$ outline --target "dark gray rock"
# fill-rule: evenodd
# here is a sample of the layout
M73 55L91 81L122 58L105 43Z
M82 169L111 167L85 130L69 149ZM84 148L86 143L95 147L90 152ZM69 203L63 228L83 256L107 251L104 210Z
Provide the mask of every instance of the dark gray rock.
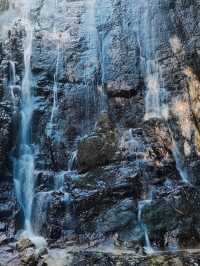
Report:
M188 187L183 187L165 195L164 195L159 199L153 201L151 205L146 207L143 212L143 217L144 221L148 226L150 236L152 240L158 243L161 247L165 244L171 244L169 243L165 243L164 238L165 234L173 233L176 229L175 241L176 239L176 245L180 247L185 247L188 245L191 247L196 245L199 241L199 218L199 191L194 188Z
M116 131L108 117L106 113L103 113L100 117L97 123L96 128L96 132L92 135L87 136L82 139L81 140L78 146L77 159L77 167L80 172L84 172L91 169L107 164L112 161L116 151L117 147L117 135Z
M101 233L110 232L117 232L121 230L119 229L123 230L133 221L137 222L137 209L133 201L129 199L125 199L112 207L112 208L108 210L104 213L99 216L96 221L97 232L103 232Z
M199 103L200 31L198 19L200 15L200 1L164 0L135 1L129 0L97 0L94 5L87 1L77 1L65 0L57 1L57 8L48 0L28 1L32 4L30 17L33 27L33 37L31 61L32 79L32 91L35 103L35 107L32 119L32 142L36 148L35 165L35 197L33 205L39 210L38 197L45 192L49 201L46 207L46 216L41 222L40 232L52 242L60 240L105 238L112 233L119 245L128 242L134 248L138 245L144 245L144 234L137 224L137 202L147 195L150 188L154 187L154 197L151 205L145 208L142 216L147 226L152 243L158 247L168 247L172 238L180 247L195 246L199 243L199 177L200 130ZM11 156L16 153L19 135L20 109L20 90L24 72L24 55L23 40L26 34L23 23L21 3L0 0L0 176L0 207L2 244L12 240L16 231L22 227L23 216L19 209L14 191ZM156 118L145 122L146 68L142 62L147 59L158 62L161 77L160 103L168 105L169 116L167 121ZM70 159L77 150L77 156L72 168L77 168L79 174L72 172L67 173L62 191L54 191L54 178L61 171L67 171ZM181 179L181 173L177 166L177 160L172 153L173 146L172 136L180 151L182 167L187 169L190 181L195 187L185 187ZM54 99L54 83L58 54L58 42L60 50L60 56L57 80L57 106L51 134L48 133ZM16 106L13 105L10 89L10 59L16 64L16 82L14 90L17 97ZM113 258L103 255L99 263L107 265L118 262L123 263L123 258ZM78 255L78 259L84 258L86 265L94 265L97 256L88 259L83 255ZM37 211L33 209L32 219L37 230L38 220ZM35 264L31 249L26 263ZM158 263L150 260L154 266Z

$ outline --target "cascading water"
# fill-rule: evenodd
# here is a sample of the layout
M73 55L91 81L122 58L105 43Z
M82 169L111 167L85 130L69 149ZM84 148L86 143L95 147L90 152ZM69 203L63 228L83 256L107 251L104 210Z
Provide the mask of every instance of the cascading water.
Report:
M90 128L91 118L90 120L91 114L90 115L91 110L88 107L91 105L87 103L92 102L99 114L107 109L107 98L103 88L104 78L104 51L103 46L99 49L99 36L97 28L97 0L85 0L85 13L83 17L83 30L82 34L86 41L87 45L87 49L84 54L83 59L84 71L83 76L84 74L84 81L86 89L86 115L89 121L88 120L89 125L86 127ZM98 84L96 79L98 70L99 72L99 67L101 67L101 84Z
M30 233L32 233L31 218L32 204L34 196L34 154L33 147L31 144L31 122L33 110L33 99L31 93L31 69L30 62L31 64L32 42L33 33L32 31L32 27L29 20L25 18L24 23L26 34L24 41L24 75L22 83L21 96L21 108L20 112L21 116L20 127L20 133L18 147L18 155L14 163L14 179L16 186L16 192L20 203L23 209L24 214L25 218L25 230Z
M173 135L173 133L169 125L168 124L168 128L171 139L171 151L176 164L176 167L177 171L178 171L183 183L190 184L190 179L188 171L185 165L184 159L180 150L178 144L175 139Z
M144 143L136 136L134 136L134 133L132 129L128 129L130 130L123 130L122 135L120 142L120 149L121 149L124 156L132 157L134 156L136 160L139 159L143 158L144 159L146 155L146 148Z
M58 107L58 75L59 71L60 53L60 40L58 40L57 47L57 51L56 64L54 76L53 91L53 104L51 114L49 125L48 132L46 133L50 136L52 135L54 126L54 122Z
M16 73L16 69L15 62L11 61L9 62L10 68L10 80L9 84L11 99L12 97L13 109L13 113L15 113L17 108L17 102L18 104L17 98L18 100L17 95L19 90L20 92L20 89L18 85L17 87Z
M75 152L72 152L71 156L68 162L68 171L72 171L74 168L75 163L77 156L77 150L73 151Z
M37 193L37 197L35 199L34 204L34 208L38 211L33 214L33 218L34 224L33 223L34 232L39 235L42 233L43 225L44 227L47 219L47 212L48 206L52 199L52 191L48 191L50 192L41 192Z
M145 98L145 115L144 119L147 120L154 118L162 118L166 120L168 119L168 107L165 103L166 94L164 81L161 67L158 61L156 53L156 33L154 17L151 13L153 3L150 3L150 1L142 0L141 2L139 14L141 14L141 11L144 12L143 19L138 22L138 29L137 34L138 42L140 50L140 62L142 71L145 76L145 82L147 90ZM176 163L176 167L184 183L189 183L189 178L187 170L184 164L183 158L178 146L173 137L172 136L172 153ZM156 4L159 6L157 2Z
M145 244L144 249L147 254L151 254L155 252L154 251L151 245L151 244L148 233L147 226L143 223L142 218L142 212L145 207L146 206L151 204L152 200L150 199L148 200L143 200L138 202L138 221L144 233L145 240Z
M145 100L145 120L148 120L152 118L161 118L160 98L160 93L159 74L159 67L158 63L153 60L148 60L146 63L146 77L145 81L146 81L147 90Z
M190 183L189 178L188 172L184 164L184 159L183 161L182 155L178 147L178 145L172 137L172 154L176 163L176 167L178 171L183 182L188 184Z
M64 180L65 174L68 172L64 171L62 171L56 175L55 174L55 179L54 183L56 184L54 184L55 190L62 190L64 185Z
M154 250L152 246L149 238L148 231L146 224L145 225L142 219L142 212L144 208L152 203L152 195L153 193L152 188L144 199L138 202L138 222L142 229L144 233L145 243L144 249L147 254L153 254L154 252Z
M157 58L156 53L156 38L155 34L156 30L154 27L154 23L153 14L151 14L151 5L153 4L148 1L142 0L139 5L139 12L138 17L143 19L138 21L137 26L137 39L140 51L140 64L141 70L143 74L146 87L145 104L145 115L144 119L147 120L154 118L159 118L157 119L164 117L166 120L168 116L168 109L166 104L164 104L163 99L165 99L165 95L164 82L162 76L162 71Z
M59 75L62 70L64 62L63 61L63 56L64 46L69 37L68 33L64 32L58 30L57 19L57 12L59 9L59 4L57 0L55 0L53 4L54 9L55 7L55 12L56 12L53 17L53 33L52 31L53 41L54 41L56 45L55 60L55 69L53 79L53 104L51 109L51 113L50 120L47 124L47 130L46 132L48 136L58 140L61 138L60 133L58 129L58 124L56 118L57 118L58 110L58 100L59 80Z
M55 173L54 186L55 190L63 190L65 179L65 175L70 175L70 178L79 178L77 171L76 169L75 171L75 165L77 157L77 150L76 150L72 152L70 157L68 161L68 164L67 171L62 171L56 174Z
M15 158L13 160L13 171L15 187L18 200L22 208L24 215L24 224L25 234L32 239L32 241L39 247L47 244L44 239L34 235L31 219L32 217L32 207L35 193L34 190L35 183L34 172L35 167L34 162L34 146L31 141L31 123L34 107L33 97L31 92L32 86L31 63L32 46L33 36L33 29L29 17L29 13L31 9L30 3L24 3L24 15L22 19L23 24L25 29L24 46L24 74L21 87L21 93L20 116L20 130L18 138L17 149ZM14 68L12 73L15 73Z
M10 64L10 87L13 86L17 85L16 84L16 71L15 62L11 61L9 62Z

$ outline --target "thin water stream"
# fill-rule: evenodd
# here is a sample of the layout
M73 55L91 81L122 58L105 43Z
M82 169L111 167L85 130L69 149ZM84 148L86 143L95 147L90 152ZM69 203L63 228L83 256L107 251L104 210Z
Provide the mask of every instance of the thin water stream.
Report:
M20 86L17 85L16 68L16 65L14 61L11 60L9 61L10 71L9 85L10 93L11 97L13 106L13 114L15 114L17 110L19 95L20 97L20 92L21 90Z
M51 112L50 123L49 121L49 126L47 134L50 136L54 133L53 130L57 112L58 110L58 76L59 72L60 56L60 41L58 38L57 43L57 50L56 63L54 76L53 91L53 104Z
M152 198L148 199L145 199L138 202L138 221L144 233L145 243L144 249L147 254L153 254L154 252L154 250L152 246L150 241L147 227L145 223L143 222L142 217L142 213L144 208L152 203Z

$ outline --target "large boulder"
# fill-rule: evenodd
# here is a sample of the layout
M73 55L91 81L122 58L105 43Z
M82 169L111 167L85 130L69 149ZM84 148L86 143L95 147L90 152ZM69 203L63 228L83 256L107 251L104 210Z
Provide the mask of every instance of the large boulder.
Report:
M143 211L142 219L148 227L149 235L152 241L153 241L162 247L165 245L168 246L171 244L168 240L173 237L175 241L177 246L182 247L190 246L190 247L194 246L199 242L200 236L200 230L199 226L200 218L199 191L193 187L189 187L185 186L175 190L169 194L157 199L153 201L151 205L145 207Z
M82 138L78 146L77 161L77 167L80 172L85 172L89 170L94 169L99 166L105 165L112 161L116 151L117 147L117 139L116 130L113 126L107 114L103 113L100 117L97 123L95 132L93 134L86 136Z
M133 221L137 222L137 208L133 200L129 199L125 199L116 204L109 209L108 209L96 219L96 227L98 232L104 232L102 233L109 232L116 232L121 230L125 230L126 227Z

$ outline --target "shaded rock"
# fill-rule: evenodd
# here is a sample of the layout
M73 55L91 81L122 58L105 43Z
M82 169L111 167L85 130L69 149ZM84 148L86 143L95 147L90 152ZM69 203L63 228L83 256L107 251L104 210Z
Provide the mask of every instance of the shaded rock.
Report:
M35 173L36 183L36 185L35 185L38 191L44 191L53 190L54 188L54 183L55 175L54 173L50 171L46 172L42 172L42 171L38 173Z
M52 197L50 201L46 210L46 219L44 222L41 232L42 235L46 236L53 241L66 238L65 237L65 236L70 238L70 237L74 232L75 222L73 218L73 214L71 211L71 199L68 193L59 192L52 193Z
M152 256L135 256L135 253L133 252L130 254L122 251L121 250L122 254L116 254L113 252L93 251L83 252L75 252L73 255L73 260L71 265L74 266L78 265L85 266L90 266L94 265L101 266L107 266L116 265L123 266L121 265L133 266L137 265L138 266L179 266L198 265L200 261L200 258L198 254L185 254L169 255L171 254Z
M106 92L108 95L108 97L115 97L126 98L130 98L137 95L138 92L137 89L127 85L128 84L118 84L118 82L114 82L112 83L108 83L106 86Z
M199 213L199 192L195 188L189 187L182 187L167 195L155 201L153 201L151 205L143 210L143 219L149 230L149 234L151 239L161 246L164 246L164 236L167 232L168 234L173 233L176 229L176 242L177 246L184 247L188 245L191 247L196 245L199 241L200 237L199 232L199 222L200 218Z
M128 226L122 230L118 232L118 238L119 244L128 248L131 248L136 251L137 254L139 252L143 253L142 250L142 248L144 240L144 233L140 225L137 224L137 218L133 220L132 220Z
M9 182L10 178L5 178L9 181L3 180L1 180L0 185L0 192L1 190L0 197L0 213L1 221L0 232L6 235L7 237L7 242L12 241L16 232L21 226L22 224L21 219L23 216L21 215L20 208L19 204L18 204L14 194L13 191L14 190L13 183Z
M12 133L12 129L11 125L12 121L11 115L12 116L11 112L11 108L10 103L5 101L6 102L1 102L0 107L0 172L2 176L5 176L8 171L9 167L9 153L11 150L12 145L11 138Z
M137 222L136 208L134 200L139 197L143 189L139 179L139 175L137 172L137 167L132 164L124 168L120 165L115 165L99 168L95 170L79 176L78 180L73 180L71 185L73 198L72 204L73 208L73 212L75 215L75 229L77 234L89 238L102 240L106 235L132 230L135 226Z
M118 231L123 230L133 221L137 221L137 209L133 200L129 199L125 199L113 206L102 214L96 219L96 228L97 232L103 232L101 233L110 232L114 232Z
M112 161L113 158L117 148L117 138L115 130L112 126L112 124L106 114L102 114L96 126L96 131L94 134L87 136L82 139L81 140L78 146L77 159L77 167L80 172L86 172L87 170L94 169L99 166L107 164Z

